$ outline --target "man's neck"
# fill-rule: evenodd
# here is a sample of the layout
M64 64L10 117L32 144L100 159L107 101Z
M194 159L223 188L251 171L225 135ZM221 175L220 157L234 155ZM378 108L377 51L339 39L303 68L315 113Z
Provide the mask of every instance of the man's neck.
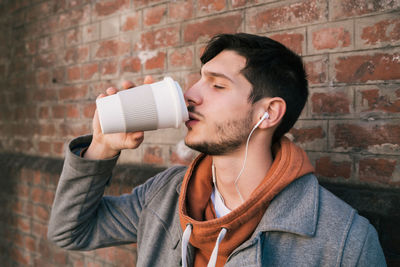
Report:
M235 185L235 182L242 168L245 154L245 146L234 152L227 155L219 156L213 156L213 162L215 167L216 181L218 189L223 197L227 207L232 210L242 204L241 196L245 202L262 181L266 175L273 161L270 145L266 144L261 138L255 139L249 144L248 150L248 154L245 167L241 175L237 181L237 189Z

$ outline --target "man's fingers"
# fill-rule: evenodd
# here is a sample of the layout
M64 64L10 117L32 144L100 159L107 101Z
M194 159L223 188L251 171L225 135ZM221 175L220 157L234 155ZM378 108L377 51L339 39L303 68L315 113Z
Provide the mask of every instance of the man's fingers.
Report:
M115 94L119 91L117 89L113 87L109 87L108 89L107 87L106 93L109 95Z
M102 94L98 95L97 99L101 98L106 97L106 94L100 93Z
M148 75L146 75L144 79L144 84L150 84L155 82L152 76Z
M122 87L123 89L127 89L135 87L135 84L133 82L129 81L123 81L122 83Z

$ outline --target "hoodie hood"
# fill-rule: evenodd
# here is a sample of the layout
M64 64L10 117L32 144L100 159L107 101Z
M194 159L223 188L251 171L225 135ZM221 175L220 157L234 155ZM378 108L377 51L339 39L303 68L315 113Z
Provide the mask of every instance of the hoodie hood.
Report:
M314 169L309 160L305 152L284 136L273 148L273 153L275 157L270 169L263 180L244 203L225 216L217 219L211 199L211 195L213 188L211 164L212 166L212 157L201 154L190 165L185 175L182 185L179 200L179 213L181 226L184 230L189 224L192 228L189 241L196 250L194 262L194 266L206 266L211 256L217 239L222 229L226 229L226 233L219 245L217 262L217 266L223 266L231 252L251 236L260 221L272 199L289 184L296 179L308 173L314 172Z

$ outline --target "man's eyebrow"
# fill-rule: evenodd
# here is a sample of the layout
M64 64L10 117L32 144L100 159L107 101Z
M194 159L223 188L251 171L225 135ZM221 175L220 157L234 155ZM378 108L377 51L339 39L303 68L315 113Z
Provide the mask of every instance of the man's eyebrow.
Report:
M205 70L201 70L200 73L200 74L203 73L208 76L217 77L224 78L228 80L233 83L235 82L229 77L222 73L209 71Z

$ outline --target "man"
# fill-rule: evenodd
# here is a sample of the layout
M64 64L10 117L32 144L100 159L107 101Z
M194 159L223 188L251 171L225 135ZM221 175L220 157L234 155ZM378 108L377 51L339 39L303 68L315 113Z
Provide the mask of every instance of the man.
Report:
M306 102L308 94L307 81L301 58L282 45L268 38L246 34L226 34L213 37L202 56L201 79L185 93L190 119L186 123L188 130L184 143L201 153L189 167L173 167L157 175L133 190L131 194L116 197L102 196L121 149L137 148L143 140L143 132L105 135L101 133L97 113L93 122L93 136L77 138L71 142L58 187L49 225L49 238L63 248L85 250L134 242L138 244L137 266L246 266L386 266L385 260L375 229L352 208L318 185L311 165L304 151L282 136L294 125ZM108 88L107 94L116 94L116 88Z

